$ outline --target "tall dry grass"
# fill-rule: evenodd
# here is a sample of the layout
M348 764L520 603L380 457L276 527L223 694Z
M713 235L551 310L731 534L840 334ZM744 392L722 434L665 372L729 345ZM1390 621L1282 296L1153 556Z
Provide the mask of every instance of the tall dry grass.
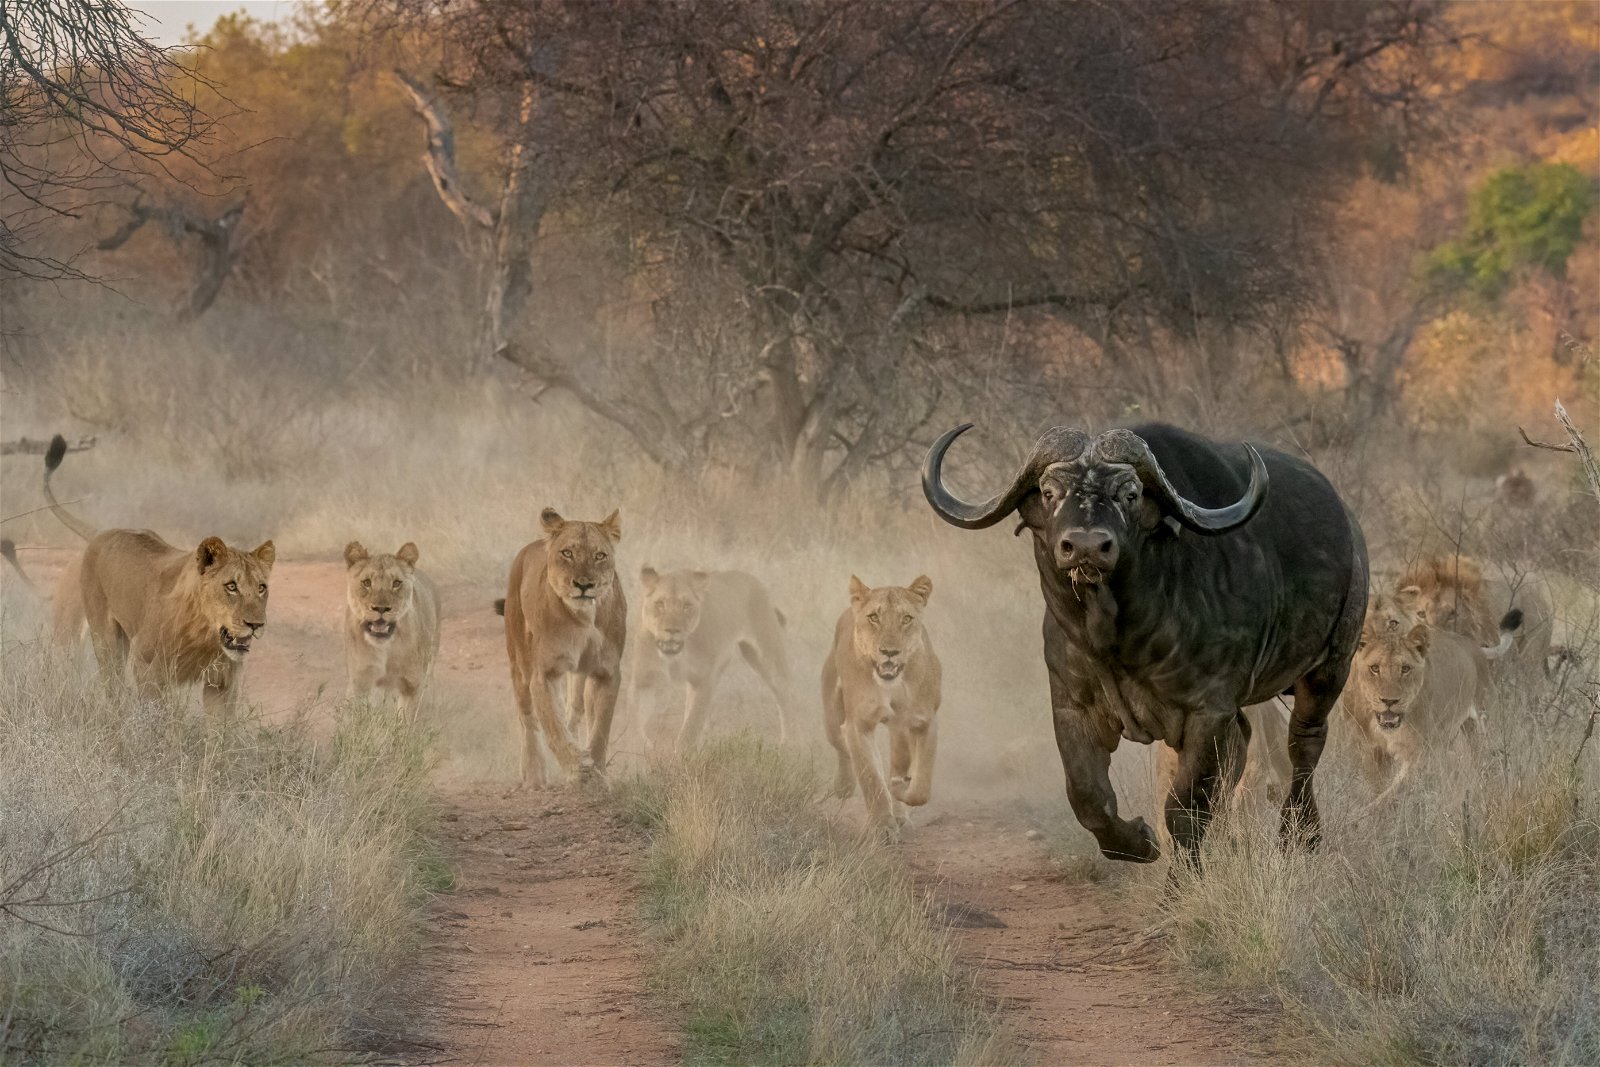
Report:
M270 728L249 717L213 722L185 713L183 702L139 699L122 686L112 691L58 658L15 643L6 652L0 690L0 748L7 764L0 778L0 1061L75 1063L345 1062L405 1032L405 976L419 951L419 906L449 875L430 835L433 818L425 740L379 708L344 707L331 730L313 734L303 716Z
M970 1064L1003 1062L1012 1054L974 977L959 963L951 940L933 924L906 870L894 854L827 818L816 802L823 787L810 765L778 750L738 738L712 744L676 764L657 767L617 787L617 804L651 833L645 907L655 989L683 1018L686 1062L693 1064Z

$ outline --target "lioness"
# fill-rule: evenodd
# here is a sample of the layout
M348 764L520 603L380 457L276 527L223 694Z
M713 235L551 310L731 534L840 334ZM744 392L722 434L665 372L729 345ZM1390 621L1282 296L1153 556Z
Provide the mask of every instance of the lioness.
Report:
M773 605L765 587L756 577L740 572L677 571L662 574L647 565L639 571L644 594L641 615L645 639L634 642L631 688L635 707L642 709L646 697L658 697L662 686L683 686L685 702L682 724L675 743L680 749L694 744L701 733L714 690L736 649L767 686L778 704L779 741L786 740L791 681L781 615ZM658 703L644 722L645 737L654 738L666 709Z
M60 638L76 634L80 619L87 625L97 662L108 677L123 677L131 654L136 680L146 692L163 685L202 684L202 703L207 712L230 711L242 705L243 660L265 623L268 582L276 554L270 539L249 553L230 547L217 537L208 537L191 553L174 547L150 530L113 529L100 531L68 512L55 498L49 480L67 450L64 439L56 435L45 458L44 494L56 518L89 542L83 554L65 573L63 583L76 580L76 588L62 587L57 594L55 630Z
M838 619L832 648L821 671L826 734L838 757L834 795L848 798L859 781L870 819L880 827L889 828L906 822L905 806L925 805L930 798L937 734L935 717L941 701L941 668L921 620L933 587L930 578L920 575L907 587L869 588L853 575L849 585L850 606ZM878 724L887 724L890 732L890 776L887 793L872 742Z
M401 713L408 718L414 715L420 691L431 672L440 645L438 597L431 580L416 567L420 552L414 543L405 543L392 555L371 556L359 541L348 543L343 554L348 567L344 639L350 698L370 701L374 688L389 689L399 694Z
M523 739L521 770L523 786L544 786L546 777L539 741L540 734L565 772L587 773L604 767L617 694L626 627L626 602L616 576L613 554L622 532L617 511L599 523L568 521L548 507L540 515L546 537L525 546L512 563L507 598L496 606L504 613L507 644ZM576 705L581 680L583 711L576 719L588 729L587 753L579 749L558 712L557 687L567 675L578 676L570 690Z
M1522 574L1512 581L1501 575L1485 576L1483 565L1474 558L1458 555L1443 555L1429 558L1408 568L1395 583L1395 598L1403 610L1424 616L1430 624L1475 640L1478 645L1491 645L1499 640L1499 622L1510 609L1520 609L1523 619L1509 654L1496 663L1490 674L1494 679L1525 687L1544 677L1552 640L1553 614L1541 582L1534 575Z
M1369 774L1378 782L1393 769L1392 776L1377 798L1380 802L1399 787L1420 759L1448 746L1459 733L1474 739L1488 681L1488 662L1506 655L1523 620L1515 608L1502 619L1498 644L1483 648L1470 638L1430 624L1426 619L1409 613L1404 603L1380 593L1368 610L1349 683L1340 701L1347 717L1359 730L1367 752Z

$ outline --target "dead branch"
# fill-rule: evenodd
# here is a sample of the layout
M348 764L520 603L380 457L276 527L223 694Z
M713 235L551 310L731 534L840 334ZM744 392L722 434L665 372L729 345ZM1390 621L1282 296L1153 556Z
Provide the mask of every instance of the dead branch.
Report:
M410 97L414 109L426 125L426 149L423 160L441 200L449 210L465 223L492 230L496 224L496 214L469 198L463 187L456 167L453 125L430 92L421 83L396 68L392 73Z
M1600 496L1600 464L1582 435L1576 427L1567 411L1559 400L1555 401L1554 414L1567 433L1571 443L1571 450L1578 455L1586 476L1594 492Z
M34 439L23 437L13 441L0 442L0 455L22 454L27 455L45 455L49 448L50 441L42 439ZM77 443L67 445L66 452L80 452L96 447L97 436L89 435L80 438Z
M148 222L161 222L174 241L189 235L199 240L201 253L194 286L179 318L184 320L196 318L211 306L231 271L237 256L235 236L247 202L243 198L215 218L207 218L176 204L156 208L139 201L129 207L130 217L121 227L97 243L97 249L104 251L117 250Z

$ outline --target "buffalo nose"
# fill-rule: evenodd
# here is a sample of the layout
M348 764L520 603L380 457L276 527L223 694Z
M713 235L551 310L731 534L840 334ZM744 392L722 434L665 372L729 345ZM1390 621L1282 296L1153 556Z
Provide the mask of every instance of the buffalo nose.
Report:
M1116 557L1116 543L1110 531L1102 528L1074 529L1064 532L1060 546L1061 555L1066 559L1105 566L1114 562Z

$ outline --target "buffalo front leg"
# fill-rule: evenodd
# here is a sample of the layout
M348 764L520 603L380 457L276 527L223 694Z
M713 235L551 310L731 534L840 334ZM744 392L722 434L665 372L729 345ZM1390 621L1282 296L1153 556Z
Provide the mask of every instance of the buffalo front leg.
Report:
M1154 832L1141 816L1128 821L1119 817L1116 796L1109 777L1111 752L1083 727L1081 714L1074 709L1057 707L1054 712L1055 734L1065 773L1068 799L1080 824L1094 836L1103 855L1111 859L1138 862L1152 862L1160 856Z
M1314 773L1326 743L1328 716L1342 688L1348 668L1344 666L1335 669L1319 668L1297 681L1294 686L1294 702L1289 726L1287 747L1291 771L1290 783L1280 819L1280 838L1284 844L1300 843L1314 849L1320 841L1321 831L1320 816L1314 796Z
M1176 847L1185 850L1190 861L1199 864L1200 846L1215 811L1239 780L1246 754L1248 725L1241 715L1236 713L1213 724L1192 717L1186 727L1183 746L1178 754L1177 769L1165 801L1166 825Z

